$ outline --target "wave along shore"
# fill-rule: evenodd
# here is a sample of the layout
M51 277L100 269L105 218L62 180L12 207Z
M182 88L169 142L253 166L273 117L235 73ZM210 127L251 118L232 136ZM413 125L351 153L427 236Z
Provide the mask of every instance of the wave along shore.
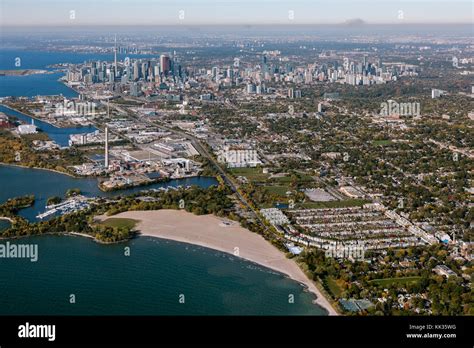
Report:
M211 215L204 215L198 216L183 210L175 210L164 209L152 211L130 211L111 216L101 216L97 218L103 220L110 218L126 218L140 221L136 227L142 235L172 240L206 247L237 256L281 273L306 286L307 290L316 295L315 303L326 310L329 315L338 315L338 313L310 279L302 271L295 261L286 258L285 254L272 245L261 236L242 227L236 222L224 219Z

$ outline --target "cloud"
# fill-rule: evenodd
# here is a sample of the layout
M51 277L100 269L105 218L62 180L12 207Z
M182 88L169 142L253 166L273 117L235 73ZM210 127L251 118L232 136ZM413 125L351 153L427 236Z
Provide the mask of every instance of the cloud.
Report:
M365 22L365 21L359 18L354 18L356 19L349 19L344 22L345 25L353 27L356 26L362 26L368 23Z

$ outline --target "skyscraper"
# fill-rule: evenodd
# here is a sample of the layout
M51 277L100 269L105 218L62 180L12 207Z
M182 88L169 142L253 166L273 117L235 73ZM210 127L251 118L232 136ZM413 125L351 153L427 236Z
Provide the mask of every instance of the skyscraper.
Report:
M117 37L115 34L114 51L114 78L118 76L117 71Z
M133 78L135 81L139 79L140 77L140 75L139 62L136 60L133 65Z
M160 64L162 73L166 75L170 70L170 57L167 55L161 55L160 58Z
M217 80L218 71L219 71L218 67L213 67L211 71L212 77L215 80Z
M227 70L227 76L232 82L234 79L234 71L233 69L229 67Z
M288 98L293 99L294 99L294 90L295 89L291 88L288 90Z
M146 80L148 75L148 62L143 62L141 65L141 76L142 76L144 80Z

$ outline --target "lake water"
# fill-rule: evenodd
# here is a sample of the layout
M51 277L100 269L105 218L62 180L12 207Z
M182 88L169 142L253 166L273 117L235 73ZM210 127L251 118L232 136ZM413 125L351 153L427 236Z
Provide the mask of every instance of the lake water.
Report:
M325 310L312 303L313 295L304 291L302 286L278 273L224 253L193 245L149 237L140 237L130 241L113 245L103 245L81 237L57 236L40 236L11 241L18 244L38 244L39 259L36 263L25 259L0 259L0 315L19 314L108 315L118 314L137 315L225 315L229 314L254 315L325 315ZM63 196L67 189L77 187L90 196L110 196L118 193L104 193L98 190L95 179L75 179L62 174L41 170L0 165L0 203L11 197L29 194L36 195L35 206L21 210L21 215L33 221L38 211L43 211L47 198L54 195ZM146 188L167 186L192 185L206 187L218 183L214 178L200 177L153 185ZM130 258L124 255L124 247L129 245L131 252ZM136 188L119 192L123 194L139 191L144 188ZM76 295L76 304L68 303L70 294ZM184 304L178 302L181 293L185 300ZM288 301L290 294L294 299L294 304Z
M18 240L15 243L38 244L38 262L32 262L26 259L0 259L0 315L21 314L104 315L288 315L323 315L325 311L312 303L313 295L304 291L301 285L270 270L232 256L206 248L149 237L140 237L123 244L101 245L83 237L55 236L42 236ZM125 246L130 246L130 256L123 255ZM75 304L70 303L70 294L75 294ZM290 295L294 295L294 304L288 301ZM180 303L180 299L184 294L184 303Z

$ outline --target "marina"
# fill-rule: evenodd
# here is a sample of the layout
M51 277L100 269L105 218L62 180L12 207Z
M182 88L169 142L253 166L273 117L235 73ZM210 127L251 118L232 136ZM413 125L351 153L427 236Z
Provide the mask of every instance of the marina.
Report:
M94 199L85 197L85 196L80 195L67 199L66 201L56 204L46 206L47 210L43 213L37 215L36 218L39 219L43 219L50 216L58 214L62 215L65 214L76 212L76 211L86 209L90 207L91 201Z

